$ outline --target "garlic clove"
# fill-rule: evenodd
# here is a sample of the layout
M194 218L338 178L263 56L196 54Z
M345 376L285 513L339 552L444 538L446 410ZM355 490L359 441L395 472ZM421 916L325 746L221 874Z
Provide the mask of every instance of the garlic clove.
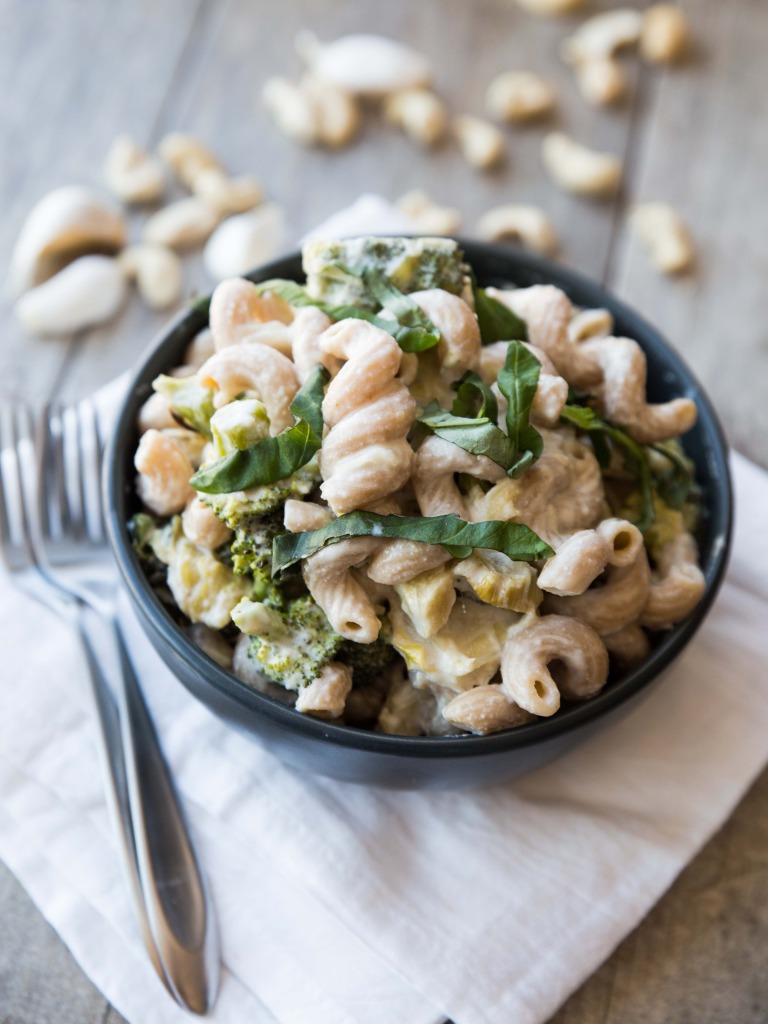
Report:
M126 238L126 225L124 217L113 205L91 190L78 186L64 186L51 191L38 202L29 213L23 225L12 254L8 283L8 290L11 296L17 296L25 290L45 281L79 256L89 253L114 253L124 246Z
M120 266L129 280L135 280L139 294L151 309L163 309L175 303L180 298L183 282L183 270L181 260L169 247L152 244L143 244L129 247L121 252L117 259Z
M240 276L272 258L279 248L283 236L284 220L282 208L274 204L265 204L252 211L231 217L222 222L209 238L203 253L203 263L210 276L215 280Z
M24 294L15 304L15 313L22 326L30 333L41 335L64 335L79 331L110 319L119 309L125 300L127 289L125 276L118 262L114 259L99 255L88 255L75 260L53 277Z
M175 249L185 249L202 244L209 236L221 219L221 214L210 205L195 195L172 203L154 213L145 223L142 235L144 241L148 243L162 245Z
M380 97L397 90L429 85L432 79L432 70L429 62L422 54L390 38L373 34L351 34L326 44L321 43L313 33L305 30L296 37L296 49L314 75L337 86L350 94L358 96Z
M161 163L135 143L129 136L121 135L114 140L106 158L104 170L106 184L112 193L119 199L129 204L151 203L159 199L164 191L164 175Z

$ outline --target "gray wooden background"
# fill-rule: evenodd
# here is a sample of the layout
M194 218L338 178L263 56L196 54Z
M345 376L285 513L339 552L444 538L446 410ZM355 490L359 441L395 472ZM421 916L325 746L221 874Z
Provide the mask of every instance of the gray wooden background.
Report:
M629 57L632 91L625 106L610 112L590 110L575 93L556 49L570 22L536 20L505 0L176 0L0 0L0 263L5 264L26 211L47 190L62 183L100 184L102 158L118 131L151 145L170 129L191 130L211 144L233 172L255 172L286 213L286 244L367 189L392 198L417 185L464 212L468 235L479 213L500 201L534 201L547 207L564 239L563 260L606 283L660 326L683 353L712 394L735 446L768 467L768 3L764 0L682 0L696 28L696 50L683 66L663 72L642 67ZM278 136L259 105L260 84L268 74L299 72L291 41L298 28L313 27L325 39L350 30L376 30L405 39L434 58L439 87L454 109L481 112L485 85L496 71L522 66L546 72L558 83L561 99L559 123L589 144L624 155L626 186L613 203L589 203L557 193L541 174L538 153L543 128L509 129L509 159L498 173L472 172L449 145L427 155L371 117L358 144L341 153L302 150ZM557 1014L551 1024L765 1024L768 1014L768 774L763 774L730 819L645 920ZM0 1023L9 1024L118 1024L122 1019L94 989L12 876L0 864ZM39 402L53 393L70 399L102 384L134 361L164 319L133 301L116 322L81 336L47 341L24 338L7 307L0 308L0 394L19 393ZM700 257L695 273L676 281L660 278L624 227L627 205L638 199L668 199L684 213L695 235ZM194 255L188 262L188 291L209 286Z

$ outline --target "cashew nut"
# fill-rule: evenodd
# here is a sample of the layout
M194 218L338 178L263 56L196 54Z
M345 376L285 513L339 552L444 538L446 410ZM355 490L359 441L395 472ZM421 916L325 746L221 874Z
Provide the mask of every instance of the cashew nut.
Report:
M653 63L673 62L684 56L690 46L690 28L688 20L683 11L676 5L668 3L658 3L647 8L644 13L640 41L640 53L644 60Z
M126 248L118 257L118 262L129 280L135 280L139 294L151 309L162 309L176 302L181 294L183 279L182 263L178 256L166 246L151 244L143 244Z
M622 174L622 163L615 155L590 150L562 132L552 132L545 137L542 146L542 159L545 168L554 182L564 190L586 196L602 196L612 194L618 189Z
M331 82L307 75L298 84L278 76L267 79L262 90L262 98L278 127L284 134L302 144L309 145L317 142L333 147L339 147L348 143L358 132L360 120L359 108L354 98Z
M471 166L480 169L489 169L501 162L504 156L505 148L504 136L496 126L485 120L471 115L461 115L454 118L453 127L463 156Z
M554 254L559 247L559 241L554 227L545 212L536 206L526 205L506 204L489 210L478 220L476 232L478 237L490 241L512 238L519 241L528 248L545 255Z
M508 71L499 75L492 80L486 92L486 107L491 116L499 120L514 122L524 122L547 116L554 110L557 100L556 93L551 83L540 75L525 71Z
M595 57L575 62L574 67L577 86L584 99L592 106L607 106L621 101L626 95L628 88L627 76L621 64L612 57Z
M201 141L191 134L181 133L171 133L163 138L159 144L158 151L161 157L171 168L181 183L192 191L197 175L206 170L222 170L220 163L214 155Z
M571 13L580 10L584 5L584 0L516 0L518 6L531 13L546 16L554 16Z
M265 204L257 209L228 218L217 227L208 240L203 251L203 261L206 270L214 280L240 276L271 259L279 248L284 227L283 209L275 204Z
M159 161L136 144L129 136L121 135L114 140L107 155L104 170L106 184L114 195L125 203L131 204L151 203L161 198L164 188L163 168Z
M114 253L124 246L126 238L126 225L122 214L97 194L85 188L77 186L66 186L55 189L39 200L28 215L23 225L12 254L8 285L10 294L15 297L25 290L43 282L78 257L90 253Z
M53 277L27 292L17 302L15 308L16 316L27 331L41 335L69 334L108 320L118 311L126 296L126 280L117 260L105 256L89 255L75 260Z
M194 181L194 194L225 216L232 214L246 212L263 201L263 190L259 182L251 176L245 175L230 179L222 170L210 168L196 175Z
M296 38L296 49L307 64L313 75L340 88L351 95L377 97L399 90L429 85L432 78L432 72L429 62L423 55L400 43L382 36L370 34L355 34L342 37L328 44L322 44L311 31L303 31Z
M195 195L172 203L154 213L145 223L142 235L145 242L169 247L175 249L183 249L199 245L207 239L221 219L220 213Z
M399 198L396 203L397 208L413 221L415 229L421 234L429 236L453 235L459 230L461 223L461 214L457 210L442 206L434 202L426 192L419 190L412 190Z
M613 56L619 49L638 43L643 25L643 15L639 11L629 8L621 8L607 11L596 15L584 21L573 35L564 41L561 52L564 60L568 63L577 63L594 58L603 58Z
M675 209L666 203L652 202L636 206L631 213L629 221L631 227L649 250L654 265L663 273L672 274L680 273L690 268L695 258L695 252L690 235L682 219Z
M392 93L387 97L383 108L386 119L401 129L414 141L426 147L434 146L445 134L448 119L444 103L436 94L426 88L413 88Z

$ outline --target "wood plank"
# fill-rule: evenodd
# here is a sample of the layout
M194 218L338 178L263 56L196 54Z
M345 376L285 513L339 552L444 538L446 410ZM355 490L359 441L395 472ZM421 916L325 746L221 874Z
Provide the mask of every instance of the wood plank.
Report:
M700 254L696 271L680 280L660 279L637 240L622 232L609 283L662 328L687 359L711 395L736 447L768 467L768 243L768 208L764 197L768 147L765 58L768 47L768 6L761 0L726 3L688 0L685 4L696 27L699 42L694 61L656 77L649 102L649 129L639 148L633 191L639 201L663 199L678 208L690 226Z

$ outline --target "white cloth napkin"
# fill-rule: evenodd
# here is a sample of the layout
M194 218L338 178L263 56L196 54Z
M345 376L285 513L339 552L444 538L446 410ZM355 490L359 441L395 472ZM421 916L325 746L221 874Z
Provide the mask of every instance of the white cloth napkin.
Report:
M702 630L659 688L621 722L552 765L514 782L474 791L435 793L384 792L301 775L216 719L171 676L144 638L128 606L122 612L133 655L194 831L217 906L226 970L212 1020L224 1024L277 1021L283 1024L429 1024L449 1016L459 1024L540 1024L611 952L724 820L768 758L768 692L761 678L768 653L768 541L764 529L768 474L736 455L737 531L731 567L718 602ZM0 856L9 865L92 979L131 1024L169 1024L193 1019L171 1003L149 966L132 919L104 806L82 665L75 640L55 617L24 598L0 575L0 648L4 656L0 695Z

